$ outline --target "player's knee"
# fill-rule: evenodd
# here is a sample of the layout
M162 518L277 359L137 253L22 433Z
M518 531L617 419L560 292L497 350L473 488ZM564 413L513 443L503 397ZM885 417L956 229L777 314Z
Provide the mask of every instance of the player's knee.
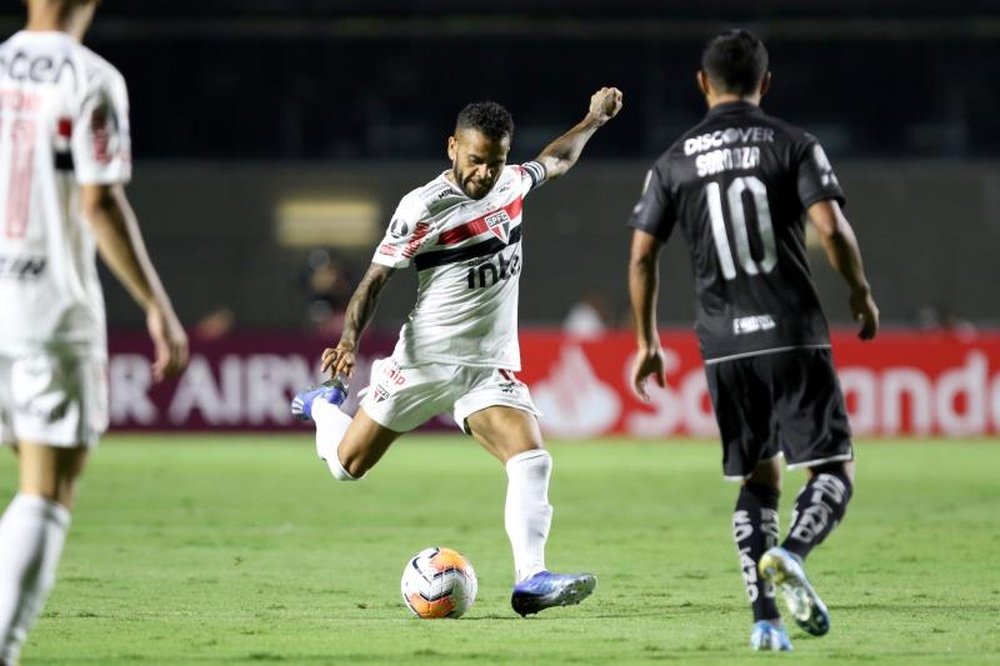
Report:
M780 496L780 488L769 484L755 482L751 480L748 480L744 483L741 491L756 499L761 505L767 507L776 506Z
M822 475L827 475L838 479L846 488L849 493L853 491L854 479L854 464L852 460L847 462L837 462L827 463L810 468L810 473L814 479Z
M780 462L777 457L762 461L755 467L753 471L746 479L745 484L755 484L768 487L776 491L780 491L782 478Z

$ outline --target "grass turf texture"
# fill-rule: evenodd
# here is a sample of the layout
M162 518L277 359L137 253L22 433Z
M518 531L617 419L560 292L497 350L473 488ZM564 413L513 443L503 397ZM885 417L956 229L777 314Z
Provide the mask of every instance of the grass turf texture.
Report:
M362 484L335 483L313 455L309 436L290 438L206 436L176 437L108 437L90 462L55 591L23 654L23 664L249 664L265 662L370 664L511 663L527 664L748 663L781 658L803 663L949 664L993 662L1000 659L1000 490L1000 446L992 442L860 442L859 484L845 523L809 560L809 574L832 612L832 631L820 640L793 629L793 655L756 655L747 648L750 619L728 525L737 486L721 481L715 442L634 443L626 440L550 443L556 462L550 496L556 509L547 557L553 570L592 570L600 576L597 592L581 606L553 609L525 620L509 609L512 564L502 518L505 477L501 466L468 439L412 436L402 439ZM453 546L471 558L480 580L479 600L460 621L421 621L411 617L399 598L398 578L409 555L435 544ZM792 497L804 478L795 472L786 478L781 525L787 530ZM15 476L13 456L0 458L0 494L10 496Z

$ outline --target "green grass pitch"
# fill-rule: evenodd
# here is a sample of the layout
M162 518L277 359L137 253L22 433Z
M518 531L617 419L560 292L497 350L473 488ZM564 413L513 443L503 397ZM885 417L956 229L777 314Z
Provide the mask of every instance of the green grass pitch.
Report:
M940 664L1000 663L1000 448L997 442L885 441L858 443L858 486L845 523L809 560L810 575L832 612L832 631L819 640L794 629L792 655L753 654L746 645L750 621L728 524L737 486L720 480L718 445L713 442L611 440L550 443L556 461L550 497L556 508L547 561L553 570L591 570L599 575L598 590L583 604L521 619L508 606L513 567L503 527L504 469L469 439L413 436L403 438L363 483L337 484L314 457L308 432L299 437L240 436L108 437L90 462L55 590L23 653L23 664L435 664L741 664L781 658L799 663ZM411 617L399 598L398 581L408 556L436 543L467 553L480 577L479 599L465 618L423 622ZM14 456L0 456L0 497L14 492ZM787 529L789 506L803 476L789 474L782 503L782 526Z

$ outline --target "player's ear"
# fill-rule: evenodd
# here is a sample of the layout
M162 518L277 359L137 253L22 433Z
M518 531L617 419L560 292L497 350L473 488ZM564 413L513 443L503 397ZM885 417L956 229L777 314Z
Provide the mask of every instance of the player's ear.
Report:
M772 75L770 71L766 72L761 81L759 92L762 98L769 90L772 78Z
M457 142L455 136L448 137L447 152L449 159L453 162L455 161L457 154Z
M696 75L696 79L697 85L699 89L704 96L709 96L709 85L708 78L704 70L698 70Z

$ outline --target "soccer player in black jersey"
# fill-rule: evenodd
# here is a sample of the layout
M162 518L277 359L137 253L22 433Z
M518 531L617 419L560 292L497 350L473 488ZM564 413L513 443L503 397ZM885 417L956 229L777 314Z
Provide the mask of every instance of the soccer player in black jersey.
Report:
M742 482L732 522L743 577L755 616L750 645L756 649L792 649L774 598L778 588L798 625L815 636L829 630L829 613L805 576L803 561L842 519L853 488L853 450L844 401L832 361L827 326L810 272L804 240L804 217L813 222L829 261L848 284L850 313L861 323L860 338L870 340L878 330L878 311L863 269L856 237L842 210L844 195L828 159L815 137L761 111L759 104L771 81L764 43L745 30L730 30L708 41L696 79L709 107L707 116L669 148L654 164L628 225L634 228L629 269L629 289L636 323L638 351L632 372L636 394L647 400L646 379L664 385L664 360L654 318L658 286L657 257L675 227L679 227L689 247L697 290L696 327L723 446L724 476ZM796 497L791 529L779 548L778 505L782 454L790 468L806 468L809 479Z

